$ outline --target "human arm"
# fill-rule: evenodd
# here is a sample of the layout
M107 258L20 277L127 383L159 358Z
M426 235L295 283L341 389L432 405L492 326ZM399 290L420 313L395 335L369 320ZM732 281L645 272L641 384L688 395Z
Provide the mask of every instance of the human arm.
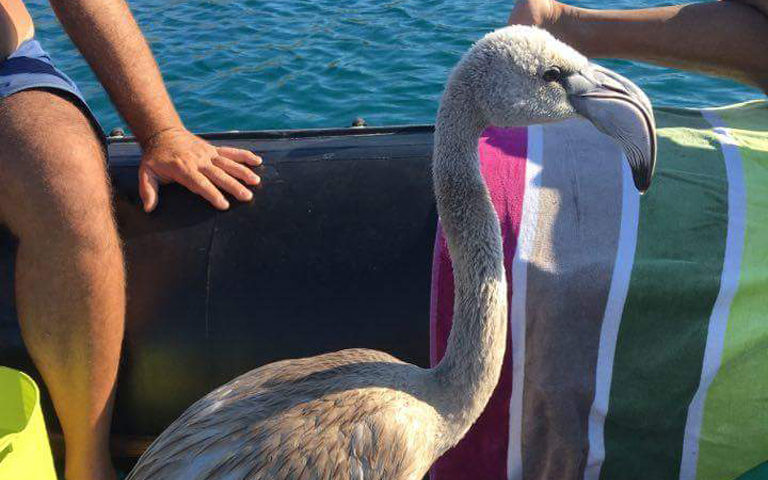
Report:
M759 7L768 5L768 0L740 0L686 4L644 9L608 10L579 8L552 0L518 0L509 19L509 23L525 23L538 25L590 57L631 59L727 77L755 86L768 92L768 51L763 47L768 41L768 18Z
M149 47L125 2L121 0L50 0L51 5L66 31L91 66L112 100L136 136L144 152L139 171L139 188L146 212L153 210L158 203L159 183L176 181L206 199L218 209L225 209L230 206L221 189L242 201L250 200L253 194L243 185L258 185L260 178L247 167L261 164L259 157L248 151L224 147L215 147L190 133L184 126L172 103Z
M0 60L4 59L12 53L25 41L33 37L34 33L34 25L32 19L21 0L0 0Z

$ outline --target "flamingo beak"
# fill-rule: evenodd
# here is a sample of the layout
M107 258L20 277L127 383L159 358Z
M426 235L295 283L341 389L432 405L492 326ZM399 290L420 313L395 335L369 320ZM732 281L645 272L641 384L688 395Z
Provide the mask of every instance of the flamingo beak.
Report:
M651 104L647 96L632 82L619 74L595 64L591 64L586 69L568 76L561 81L571 103L577 113L591 121L598 130L610 136L620 144L631 167L634 183L640 193L645 193L650 186L656 163L656 127Z

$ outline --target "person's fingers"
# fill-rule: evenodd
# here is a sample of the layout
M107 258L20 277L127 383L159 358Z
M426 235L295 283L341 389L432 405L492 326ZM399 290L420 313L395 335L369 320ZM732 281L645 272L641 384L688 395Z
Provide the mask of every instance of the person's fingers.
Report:
M246 183L252 185L259 185L261 178L249 168L228 158L219 156L221 157L216 157L212 160L213 164L224 171L231 176L241 180Z
M143 203L144 209L147 213L154 211L158 203L159 197L159 187L157 177L144 165L139 166L139 192Z
M262 158L254 153L247 150L244 150L231 147L216 147L219 155L228 158L237 162L253 166L258 166L262 164Z
M199 172L191 172L178 176L175 180L194 193L199 195L207 200L216 208L222 210L227 210L229 207L229 203L224 196L206 176Z
M225 171L215 166L212 166L202 170L203 174L218 187L229 193L242 202L251 200L253 196L252 192Z

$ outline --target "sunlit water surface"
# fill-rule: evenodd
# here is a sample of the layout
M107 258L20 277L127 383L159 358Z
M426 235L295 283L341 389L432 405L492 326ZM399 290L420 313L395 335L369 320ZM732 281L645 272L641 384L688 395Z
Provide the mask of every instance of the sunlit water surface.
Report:
M178 109L188 126L195 131L301 128L348 126L355 117L362 116L372 125L432 123L438 99L448 71L476 38L504 24L512 2L481 0L280 0L249 1L135 0L130 4L156 55ZM696 107L728 104L764 96L759 92L730 81L625 61L604 62L640 85L657 105ZM58 25L46 1L34 0L27 2L37 23L38 37L61 68L77 81L105 129L124 125L86 64ZM661 2L620 0L601 2L591 0L578 3L583 6L614 8L667 5Z

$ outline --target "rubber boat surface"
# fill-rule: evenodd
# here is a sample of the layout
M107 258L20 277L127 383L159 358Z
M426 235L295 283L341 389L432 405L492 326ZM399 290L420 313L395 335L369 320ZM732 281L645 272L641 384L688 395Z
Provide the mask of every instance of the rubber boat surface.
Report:
M431 183L432 127L418 127L236 133L205 135L211 142L249 149L263 155L262 186L256 190L254 200L221 214L177 185L163 188L159 209L149 216L140 209L137 187L138 147L131 139L110 139L110 170L114 185L116 208L128 266L128 294L127 327L113 430L116 439L147 439L158 433L191 403L211 389L248 370L279 359L307 356L350 347L368 347L387 351L407 361L428 367L430 274L436 219ZM20 337L13 301L13 256L16 243L6 231L0 234L0 364L36 374ZM50 403L44 405L49 425L55 422Z
M765 414L768 362L768 254L768 102L758 101L714 109L656 109L658 161L653 187L640 198L619 146L583 119L516 129L488 129L478 143L480 165L502 228L510 299L510 340L496 393L464 440L435 465L441 479L463 478L469 464L475 478L506 478L511 450L533 478L583 478L585 464L607 479L639 478L767 478L768 422ZM436 236L430 174L431 128L405 128L213 135L211 141L253 149L265 156L264 183L253 202L220 214L178 186L164 189L160 211L148 216L139 209L136 189L137 146L125 140L111 142L111 167L129 271L127 335L114 429L118 454L134 454L192 401L241 372L275 360L358 346L378 348L422 366L439 361L447 341L454 301L451 264L444 238ZM12 239L5 237L0 252L0 363L35 373L24 353L12 305Z

